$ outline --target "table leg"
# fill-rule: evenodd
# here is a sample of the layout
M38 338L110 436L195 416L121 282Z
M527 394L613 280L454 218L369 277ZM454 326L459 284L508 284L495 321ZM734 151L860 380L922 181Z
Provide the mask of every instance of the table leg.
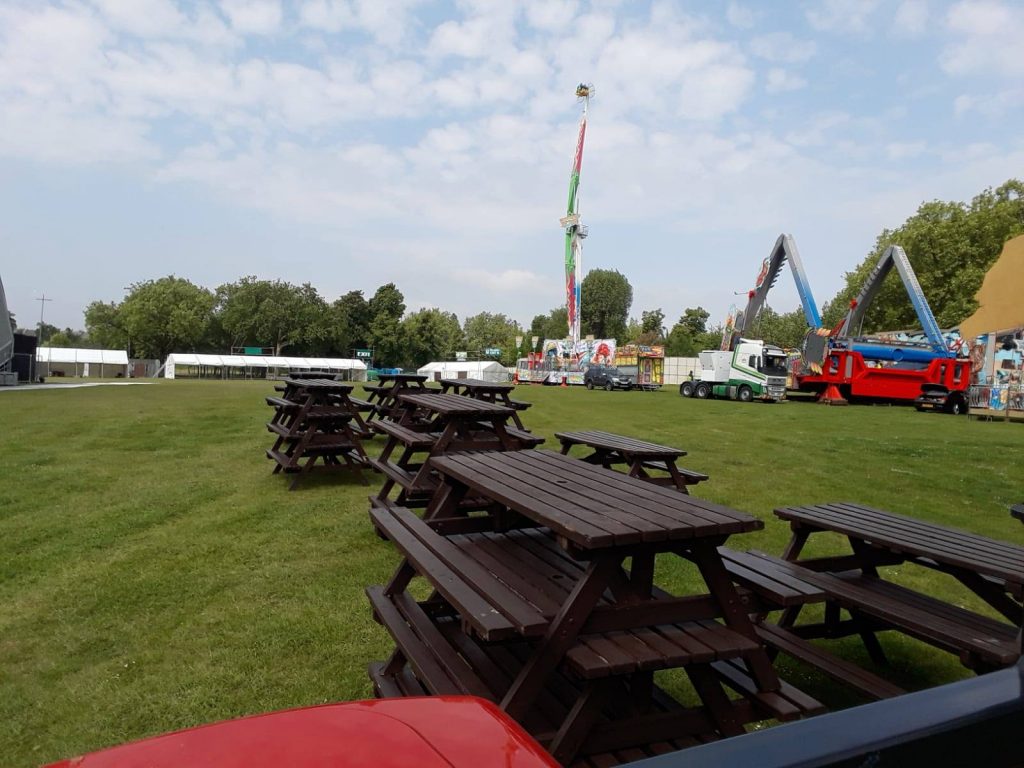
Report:
M789 561L796 561L808 539L810 531L800 527L796 522L791 522L792 537L782 554L782 559Z
M584 573L551 623L547 632L502 700L501 707L514 719L522 721L548 678L575 642L584 623L603 593L616 569L620 567L621 559L611 555L605 555L590 562Z
M588 682L568 713L558 730L548 749L558 762L568 764L578 752L598 719L611 691L614 681L610 679Z

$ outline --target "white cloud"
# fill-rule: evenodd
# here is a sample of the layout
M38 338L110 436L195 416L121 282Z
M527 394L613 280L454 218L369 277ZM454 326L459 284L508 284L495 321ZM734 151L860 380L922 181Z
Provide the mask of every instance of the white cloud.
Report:
M1002 78L1016 78L1024 75L1024 56L1020 55L1021 41L1024 37L1024 8L1019 5L1009 5L991 0L978 0L958 3L951 8L947 17L947 28L958 40L944 50L940 61L944 70L953 75L986 75Z
M925 32L929 22L930 14L927 0L903 0L896 12L893 24L893 33L900 37L915 38L919 37Z
M727 21L732 25L738 28L744 29L748 29L753 27L757 21L758 15L750 7L731 1L727 7L726 14Z
M869 22L879 5L879 0L825 0L821 2L815 2L810 5L805 12L808 21L813 28L820 31L860 34L866 33L869 29Z
M282 10L280 0L220 0L221 8L235 30L243 34L269 35L278 31L282 20Z
M974 113L990 119L998 119L1024 106L1024 89L1011 89L989 94L962 94L954 99L954 112L959 118Z
M798 39L789 32L776 32L755 37L751 40L750 49L753 54L771 62L792 63L800 63L808 61L815 55L817 47L814 41Z
M891 160L901 160L915 158L926 152L927 147L926 143L922 141L917 142L895 142L887 144L885 148L886 155Z
M528 270L513 269L496 272L481 269L469 268L455 270L454 276L457 281L472 286L483 289L491 293L496 293L506 291L532 291L543 290L549 286L550 282L539 275Z
M780 68L772 68L767 72L766 89L769 93L792 91L803 89L807 86L807 81L803 78Z

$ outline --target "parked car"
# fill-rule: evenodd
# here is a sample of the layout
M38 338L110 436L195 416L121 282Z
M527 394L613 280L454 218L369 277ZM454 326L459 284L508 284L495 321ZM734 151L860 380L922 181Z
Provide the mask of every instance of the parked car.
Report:
M589 389L601 387L608 391L615 389L631 390L635 385L635 378L619 371L615 366L594 365L588 368L584 375L584 384Z

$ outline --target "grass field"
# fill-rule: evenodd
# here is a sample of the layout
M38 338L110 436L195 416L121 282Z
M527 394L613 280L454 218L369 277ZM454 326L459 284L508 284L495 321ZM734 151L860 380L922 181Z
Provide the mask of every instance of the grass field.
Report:
M386 580L398 559L392 547L375 536L367 519L367 489L342 475L308 480L293 493L266 459L269 382L174 382L138 386L0 393L2 481L0 485L0 764L29 766L159 732L260 711L370 696L366 662L383 657L390 644L385 632L372 622L362 589ZM1024 427L886 407L827 408L807 403L772 405L685 400L670 390L647 394L522 386L515 397L536 402L524 421L550 441L555 430L592 428L632 435L687 449L683 465L712 475L696 494L754 514L767 522L765 531L729 540L733 547L781 552L789 529L770 514L778 506L848 499L1024 544L1024 527L1008 515L1007 504L1024 499L1019 457L1024 449ZM893 665L884 673L911 689L934 685L967 675L952 657L899 638L882 638ZM799 686L836 707L854 702L794 663L783 673ZM688 573L669 565L658 574L664 586L684 588ZM935 575L898 574L935 590L955 589ZM842 653L867 664L857 640L843 643Z

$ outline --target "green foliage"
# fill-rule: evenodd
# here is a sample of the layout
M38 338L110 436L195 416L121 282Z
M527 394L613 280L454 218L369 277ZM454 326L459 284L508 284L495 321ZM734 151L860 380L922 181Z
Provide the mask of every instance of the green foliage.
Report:
M660 307L658 309L642 312L641 321L641 333L654 333L660 336L663 328L665 316Z
M405 310L404 296L394 283L389 283L378 288L368 303L369 324L367 332L367 340L374 349L374 360L379 365L392 366L400 362L404 353L400 323Z
M594 269L587 273L581 284L581 331L582 335L593 334L595 338L611 338L627 340L627 321L633 297L633 290L625 276L615 270Z
M301 346L314 350L328 335L326 304L313 286L308 283L298 286L278 280L271 281L249 276L232 283L222 285L217 290L217 318L231 346L273 346L277 356L283 354L285 349Z
M87 306L84 313L86 329L86 333L90 340L100 348L111 349L126 349L128 345L128 335L120 309L119 304L94 301Z
M516 336L525 335L517 322L502 314L494 314L487 312L482 312L466 319L463 326L466 349L472 354L482 354L484 349L494 347L501 349L500 362L507 366L514 366L519 356L519 348L515 342Z
M846 274L846 285L823 309L823 323L833 328L848 312L850 300L857 295L871 270L890 244L902 245L906 252L940 327L954 327L972 314L977 307L974 295L980 287L985 274L998 257L1006 240L1024 233L1024 184L1017 180L1009 180L998 188L985 190L969 203L933 201L922 204L916 213L895 230L885 230L879 235L874 249L854 270ZM863 332L919 328L920 324L898 276L891 272L866 314Z
M351 350L357 348L366 349L369 345L370 308L361 291L351 291L338 299L331 305L329 313L331 333L331 347L339 357L348 357L352 354Z
M402 342L404 367L416 369L429 362L434 361L452 360L456 350L461 349L465 343L462 329L455 314L432 308L412 313L401 322L400 337Z
M747 336L754 339L760 339L784 348L799 348L808 330L807 320L801 308L797 308L790 312L781 315L766 304L748 331Z
M711 313L699 306L685 309L683 314L672 328L666 340L666 356L691 357L696 356L701 350L719 347L720 332L715 338L710 338L714 333L707 333L706 324Z
M541 343L544 339L565 339L568 334L568 328L567 309L563 306L554 308L546 315L538 315L533 318L529 333L530 337L537 335Z
M129 294L121 304L116 313L132 343L134 356L163 359L173 351L191 351L198 347L209 329L216 299L213 293L186 280L173 276L132 284Z
M49 347L62 348L91 348L91 342L86 333L68 327L62 330L56 330L51 334L47 334L45 345Z

